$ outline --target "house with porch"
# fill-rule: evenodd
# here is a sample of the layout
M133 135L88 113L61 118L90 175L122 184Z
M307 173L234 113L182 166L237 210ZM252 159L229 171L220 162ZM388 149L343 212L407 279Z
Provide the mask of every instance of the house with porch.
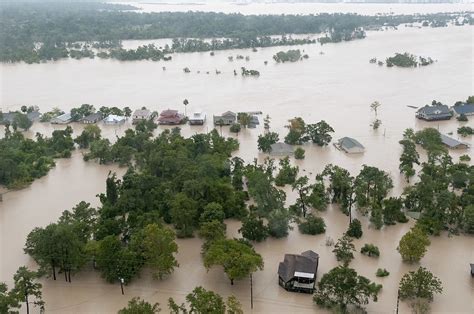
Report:
M231 125L237 121L237 114L233 112L229 111L227 111L225 112L219 116L214 115L213 118L214 124L217 125Z
M280 262L278 270L279 281L279 285L288 291L302 292L307 293L313 293L315 288L316 278L319 260L319 255L311 250L307 250L300 255L292 254L285 254L283 262Z
M192 125L202 125L205 123L206 119L206 113L202 111L198 110L199 111L195 111L191 117L189 117L189 124Z

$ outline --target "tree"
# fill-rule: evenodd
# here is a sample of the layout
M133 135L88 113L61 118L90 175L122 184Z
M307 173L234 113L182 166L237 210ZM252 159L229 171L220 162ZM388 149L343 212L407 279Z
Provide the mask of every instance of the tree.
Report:
M183 103L185 107L185 117L187 114L186 110L187 108L187 104L188 106L189 102L186 98L185 100L184 98Z
M244 218L242 222L242 227L238 230L246 240L260 242L264 240L268 237L268 228L264 224L263 220L259 218L254 214L250 213L248 217Z
M360 252L365 255L372 257L373 256L378 257L380 256L380 252L377 246L376 246L372 244L365 244L361 249L361 251Z
M226 307L222 297L218 294L212 291L208 291L203 288L199 286L195 288L192 292L186 296L186 300L189 304L190 309L189 310L190 313L225 313Z
M326 226L324 221L321 217L317 217L312 215L309 215L305 220L299 223L298 227L299 229L302 234L306 234L315 235L324 233L326 229Z
M393 186L393 182L388 173L375 167L364 165L363 166L359 174L354 181L354 185L355 199L359 207L360 208L371 205L380 205L383 199L385 198L389 191Z
M399 288L399 295L402 300L408 299L412 300L418 298L425 299L431 302L435 293L441 293L443 290L441 281L429 271L425 267L420 267L415 271L411 271L403 276L400 281Z
M269 132L262 135L259 135L257 141L258 145L258 149L262 151L262 152L269 153L271 150L271 145L276 143L279 141L279 137L278 133L273 132Z
M125 116L126 117L130 117L132 113L132 109L131 111L130 107L126 106L128 107L124 107L123 112Z
M17 113L14 118L13 121L13 125L14 127L18 127L26 131L27 130L31 127L33 123L32 122L27 116L26 114L21 113Z
M209 222L216 220L222 223L223 222L225 217L225 213L222 207L223 206L218 203L214 202L211 202L204 207L204 211L202 213L200 217L200 223Z
M267 226L269 234L273 237L278 238L286 237L289 233L292 228L289 224L290 224L291 216L287 209L283 208L279 208L274 210L269 214L268 219L268 224Z
M162 310L159 307L159 303L151 304L143 300L138 297L134 297L128 302L128 306L118 311L118 314L153 314L158 313Z
M40 276L39 272L29 271L25 266L21 266L14 275L14 287L11 292L18 300L22 300L26 305L26 310L27 314L29 313L29 307L30 303L41 308L39 310L44 311L44 302L42 299L42 285L36 281ZM33 301L29 300L33 296Z
M401 238L399 245L397 249L402 257L403 260L407 262L418 262L425 255L427 246L430 245L430 241L427 235L419 227L414 227Z
M329 202L329 199L327 195L323 177L317 174L316 178L316 182L312 185L310 187L310 192L311 192L308 198L309 206L310 204L313 208L321 211L326 209Z
M304 159L305 157L305 150L303 148L299 147L298 146L295 150L294 155L296 160L297 159Z
M184 193L178 193L174 198L171 204L171 216L175 226L177 230L177 237L191 237L193 233L196 223L197 209L197 205L196 201L190 198Z
M391 197L383 200L383 206L382 210L383 216L383 223L386 225L393 225L397 222L403 223L408 221L405 215L402 211L403 203L403 199L395 197Z
M371 103L370 107L373 112L374 110L375 116L376 117L377 117L377 113L378 109L382 104L377 101L373 101L375 102Z
M129 282L136 276L143 265L143 261L138 254L126 248L116 236L110 235L99 241L98 246L96 259L97 265L103 276L107 281L112 283L117 281L123 279L125 283Z
M13 295L11 291L9 292L6 284L2 282L0 282L0 313L12 313L12 310L20 307L19 302L20 301L16 295Z
M352 305L358 307L368 304L369 300L377 301L377 296L382 287L382 286L371 282L370 280L357 274L356 270L343 266L338 266L322 276L313 299L320 306L328 308L338 308L342 313L346 313L350 312L347 307Z
M257 253L255 251L251 245L234 239L231 240L227 239L223 239L213 242L204 255L204 266L208 269L215 265L219 265L223 267L232 284L236 280L245 278L249 276L255 271L263 269L264 265L262 257Z
M353 243L352 242L353 240L345 234L344 236L337 241L335 247L333 251L335 253L337 261L338 261L342 262L344 266L347 266L354 257L353 252L355 252L355 247Z
M246 128L250 125L251 121L251 115L247 113L243 112L239 112L241 113L238 113L237 120L239 124Z
M170 297L168 301L170 313L175 314L198 313L202 313L225 314L227 308L227 314L243 314L240 303L236 297L232 295L227 298L227 302L225 304L222 297L217 293L210 291L199 286L186 296L186 301L189 307L188 309L184 303L179 305Z
M464 224L464 229L467 233L474 234L474 205L468 205L464 210L464 216L463 220Z
M403 149L402 154L400 158L400 164L399 166L400 172L404 174L408 183L411 177L415 175L414 164L420 165L419 159L419 155L417 151L416 152L416 147L414 139L414 134L413 129L406 129L404 133L403 139L398 142L402 145Z
M174 256L178 251L178 247L175 241L175 235L173 231L165 227L161 227L155 223L148 225L143 229L132 235L130 246L133 251L139 254L145 263L152 268L154 277L161 279L166 275L171 274L174 270L174 268L179 266Z
M204 239L204 242L202 246L202 251L205 252L213 242L218 240L225 239L226 235L226 224L217 220L214 220L201 223L200 228L198 232L200 237Z
M344 213L349 214L349 205L352 201L352 191L353 177L351 177L349 172L346 169L330 164L327 165L322 173L322 177L329 177L330 184L328 190L331 196L331 201L334 203L338 203L341 205L341 209Z
M279 186L283 186L287 184L292 184L295 182L299 169L297 166L292 167L290 164L289 159L290 158L286 157L282 159L281 159L279 165L280 163L280 170L275 178L275 185Z
M298 194L298 197L295 204L289 209L291 210L299 216L307 217L306 216L308 204L308 194L310 187L308 184L309 178L306 176L302 176L295 180L292 184L292 190L294 191L296 190Z
M289 133L286 135L285 139L285 143L292 145L300 145L308 141L310 139L309 138L306 134L306 125L304 121L301 117L296 117L290 120L289 121L289 125L285 126L289 129Z
M100 139L101 139L101 130L97 125L93 124L85 126L83 132L73 141L78 144L80 149L89 148L90 143L91 143Z
M334 129L326 122L323 120L315 124L308 124L306 127L306 131L311 141L319 146L326 146L331 142L332 138L332 136L328 133L333 133Z
M350 223L348 229L346 233L347 236L359 239L360 238L362 237L363 233L361 223L358 219L353 219Z

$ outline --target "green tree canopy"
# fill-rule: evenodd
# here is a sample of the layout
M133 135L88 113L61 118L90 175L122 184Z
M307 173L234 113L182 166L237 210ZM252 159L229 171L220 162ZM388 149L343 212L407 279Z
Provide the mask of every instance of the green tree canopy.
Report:
M403 260L407 262L416 262L420 261L425 254L427 250L426 246L430 245L430 241L427 235L419 228L415 227L406 233L400 240L399 245L397 249L402 257Z
M354 306L361 307L369 303L370 300L377 301L377 296L382 287L382 286L371 282L370 280L357 274L356 270L343 266L338 266L322 276L321 280L318 284L318 288L314 296L314 301L319 305L328 308L337 308L344 313L350 313L349 306Z
M257 270L262 270L264 265L262 257L256 252L251 245L237 240L222 239L211 244L211 245L204 255L204 266L208 269L215 265L219 265L223 267L232 284L236 280L242 279L247 277Z

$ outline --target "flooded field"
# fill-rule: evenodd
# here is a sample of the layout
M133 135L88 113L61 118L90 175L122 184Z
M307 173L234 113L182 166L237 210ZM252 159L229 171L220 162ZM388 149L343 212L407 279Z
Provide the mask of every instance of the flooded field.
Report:
M394 181L393 195L400 194L405 183L397 171L401 149L398 143L404 129L411 127L417 130L429 126L438 128L442 133L455 132L461 124L455 120L431 123L416 121L413 110L406 105L422 106L434 99L450 105L473 94L473 28L468 26L436 29L401 28L397 31L370 32L365 40L323 46L317 45L299 46L311 57L307 60L288 64L274 64L272 54L294 47L272 47L253 52L249 50L218 51L213 58L207 53L175 54L171 62L121 62L110 60L69 60L37 65L0 65L1 79L1 106L3 110L15 109L22 105L38 105L44 111L57 106L65 110L83 103L136 108L143 106L158 111L169 108L184 110L182 99L189 99L188 114L199 107L208 113L208 123L201 127L183 126L182 133L186 136L211 130L212 115L227 111L262 111L272 117L271 128L283 138L286 133L284 126L289 118L299 115L311 124L323 119L335 128L334 139L348 135L359 140L367 149L364 155L350 156L336 150L332 145L322 148L304 144L306 159L298 162L300 174L312 177L330 163L341 165L356 175L364 163L389 171ZM153 280L146 272L125 288L125 296L120 295L120 285L109 285L95 272L83 271L73 276L72 283L42 279L47 313L113 313L124 306L133 295L161 303L163 309L167 309L167 298L172 297L180 301L198 284L226 296L234 293L244 305L245 312L251 312L249 280L237 281L233 287L221 269L215 268L207 272L202 263L200 254L201 240L195 239L178 240L179 247L178 260L180 267L170 276L162 281ZM12 284L12 275L20 265L34 266L34 262L22 252L26 235L34 228L57 220L63 210L69 209L82 200L98 205L95 195L105 190L105 179L110 170L122 175L125 170L112 165L102 166L82 160L81 151L76 151L70 160L57 160L56 168L26 189L7 193L0 205L0 280ZM296 228L286 239L270 239L254 246L264 258L265 269L254 274L254 313L325 313L312 303L311 296L287 292L277 285L277 268L285 253L298 253L310 249L320 254L318 278L338 264L331 249L325 246L326 235L338 239L346 229L349 219L333 207L321 214L327 225L327 234L318 236L301 235ZM435 298L431 308L437 313L472 313L474 309L474 283L469 274L469 262L474 262L474 238L462 235L450 238L446 234L431 239L432 243L421 263L442 280L445 292ZM373 243L381 249L381 258L373 259L357 253L351 266L361 274L384 285L378 302L367 305L368 313L395 313L398 281L403 274L418 266L403 264L396 249L399 240L413 222L377 230L368 229L367 218L362 217L364 236L355 242L357 250L365 243ZM437 59L436 63L427 67L412 69L403 69L379 67L368 62L371 57L383 58L404 51ZM257 151L256 139L264 128L242 130L238 137L241 144L237 154L249 162L257 156L261 161L266 156ZM368 105L375 100L380 101L379 116L383 123L377 132L369 126L374 117ZM129 125L103 127L103 136L112 139L121 135ZM260 78L243 78L232 74L242 66L260 71ZM37 132L48 134L60 126L36 123L27 135L32 136ZM239 221L227 221L229 237L238 237ZM228 61L227 55L250 55L250 61ZM384 279L374 277L378 267L387 269L392 274ZM467 151L452 151L453 160L466 153L473 156L472 149ZM288 204L292 203L296 196L288 190ZM76 135L82 130L83 125L73 125ZM400 313L408 313L409 309L402 302ZM183 67L189 67L193 73L183 74ZM474 145L472 137L462 140ZM223 135L229 135L228 129L223 128ZM467 125L474 126L472 117ZM216 68L223 74L215 75Z

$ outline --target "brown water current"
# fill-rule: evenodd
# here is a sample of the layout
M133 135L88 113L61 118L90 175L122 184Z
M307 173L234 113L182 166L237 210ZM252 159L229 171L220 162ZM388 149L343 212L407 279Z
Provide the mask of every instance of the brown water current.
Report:
M182 133L186 136L211 130L212 115L228 110L241 111L262 111L272 117L271 128L283 138L286 133L284 126L289 118L300 115L311 124L323 119L335 128L334 138L349 136L356 138L366 147L366 153L356 156L347 155L330 146L322 148L304 144L306 159L297 162L301 174L312 178L329 163L340 165L356 175L363 164L376 166L389 172L394 181L393 195L399 195L406 183L397 170L401 148L398 142L407 127L418 130L428 126L439 128L442 133L454 132L452 136L457 138L456 129L462 124L455 120L427 123L414 119L415 110L406 105L422 106L434 99L449 104L473 94L473 28L468 26L436 29L401 28L397 31L370 32L365 40L323 46L317 45L298 46L311 56L308 60L287 64L274 64L272 54L293 47L277 47L262 49L255 53L248 50L218 51L213 58L207 53L175 54L171 62L121 62L110 60L68 60L36 65L1 65L1 106L4 110L17 108L21 105L39 105L43 111L57 106L67 110L84 102L96 105L140 107L144 105L153 110L176 108L184 111L182 99L189 99L188 114L199 107L208 113L208 123L201 127L183 126ZM310 249L320 254L318 278L338 264L331 249L325 246L326 237L339 238L346 229L348 220L337 208L332 207L321 214L327 225L327 234L316 236L301 235L296 227L286 239L269 239L254 246L264 258L265 269L254 274L254 310L250 309L250 280L237 281L233 287L221 269L215 268L207 272L202 263L200 253L201 239L178 240L179 247L178 260L180 266L172 275L161 281L153 280L147 271L126 287L124 297L120 292L120 286L107 284L96 272L85 270L73 276L72 283L42 279L47 313L113 313L124 306L132 296L140 296L149 301L159 301L165 310L168 297L181 301L196 286L200 285L226 296L234 294L241 300L246 313L325 313L312 303L311 296L288 292L277 285L277 268L285 253L298 253ZM22 251L28 231L57 220L63 210L69 209L82 200L98 205L95 195L105 190L105 179L110 170L122 175L125 170L113 165L102 166L92 162L83 162L80 150L76 151L71 159L57 161L56 167L46 176L35 181L30 187L5 194L0 206L0 280L12 284L12 275L21 264L35 268L34 262ZM444 293L435 297L432 307L434 313L474 313L474 281L469 274L469 263L474 263L474 237L464 235L449 237L444 235L432 237L428 252L419 264L429 269L443 281ZM368 313L395 313L398 282L403 274L419 266L402 263L396 248L400 239L414 222L389 227L379 230L369 229L367 218L362 217L364 236L355 242L358 251L364 243L372 243L380 247L381 255L377 260L357 253L351 266L361 274L384 286L377 302L371 302L367 307ZM437 62L427 67L408 69L379 67L368 62L371 57L384 58L403 51L434 58ZM266 156L257 151L256 138L264 131L261 126L256 129L243 130L237 137L242 145L236 154L249 161L256 157L262 160ZM381 101L378 117L383 123L376 132L369 125L375 117L368 105L375 100ZM234 77L233 70L242 66L261 71L259 78ZM124 126L103 126L103 135L112 140L130 126L127 122ZM27 135L32 136L37 132L48 134L62 126L36 123ZM232 220L227 222L229 237L239 237L240 222ZM228 61L227 56L236 54L249 55L250 61ZM374 276L378 267L387 269L391 276L381 279ZM471 150L450 152L455 162L463 153L474 157ZM287 188L289 205L295 200L295 195ZM407 305L401 302L400 313L410 313ZM83 125L73 124L76 136L82 130ZM186 74L181 70L187 66L193 73ZM473 138L463 138L467 143L474 144ZM473 118L464 125L474 126ZM223 128L223 135L230 135L227 128ZM214 74L216 69L223 72L219 75Z

